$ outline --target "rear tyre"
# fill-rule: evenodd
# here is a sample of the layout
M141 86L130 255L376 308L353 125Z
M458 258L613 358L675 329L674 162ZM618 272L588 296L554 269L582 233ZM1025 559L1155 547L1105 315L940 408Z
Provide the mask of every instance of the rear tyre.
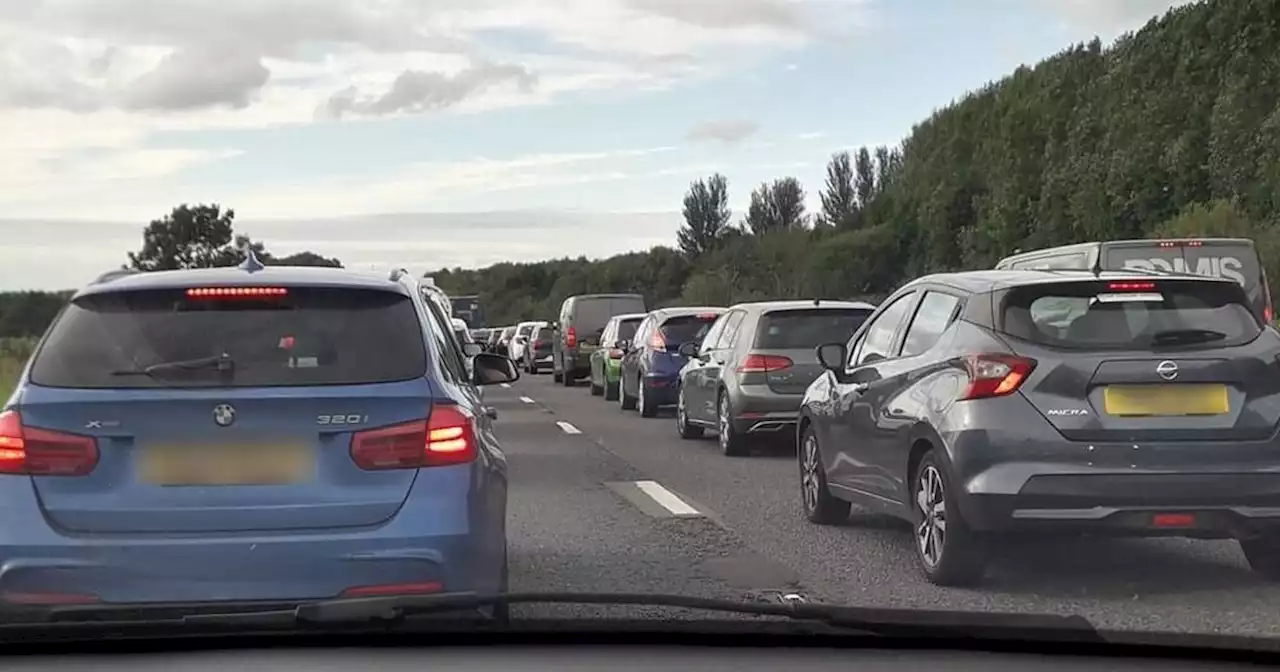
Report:
M596 385L594 371L589 378L590 388L590 394L593 396L600 396L604 394L604 389L601 385Z
M959 510L948 469L935 450L930 450L921 459L912 478L913 541L917 558L927 578L936 585L949 586L971 586L981 580L985 569L987 549L981 538L968 527Z
M1274 580L1280 579L1280 541L1270 536L1260 536L1251 538L1238 540L1240 547L1253 571L1269 579Z
M823 525L835 525L847 520L851 510L851 503L834 497L830 492L816 434L811 427L807 427L801 440L798 463L800 473L803 509L805 517L810 522Z
M635 410L636 406L636 399L626 394L625 386L620 378L619 382L617 386L618 390L618 397L621 410L626 411L631 410Z
M606 380L604 387L604 398L608 401L617 401L619 394L619 383L615 382L610 382Z
M700 426L690 424L688 419L682 387L678 392L676 412L676 423L679 436L683 439L690 440L701 438L704 434L705 430Z
M576 384L576 380L573 374L570 370L566 369L566 370L562 372L562 377L561 381L565 387L575 387Z
M641 416L647 418L655 417L657 414L658 407L652 397L652 393L646 393L646 386L642 377L637 387L637 407Z
M553 382L558 383L562 381L563 374L562 371L556 369L555 364L553 358L552 368L552 372Z
M506 626L510 620L510 605L504 602L493 605L491 612L492 618L500 625ZM509 565L506 556L506 552L504 549L504 557L498 591L499 596L509 593Z
M531 375L535 375L539 374L539 367L537 363L531 363L529 367L528 371Z
M732 416L728 395L722 391L719 396L717 407L717 418L718 440L722 453L726 456L734 457L743 456L747 453L746 438L735 431L731 422Z

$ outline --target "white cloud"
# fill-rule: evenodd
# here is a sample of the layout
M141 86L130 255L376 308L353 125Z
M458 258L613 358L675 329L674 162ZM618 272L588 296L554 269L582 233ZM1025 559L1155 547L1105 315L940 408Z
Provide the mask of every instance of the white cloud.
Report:
M759 129L759 123L750 120L732 119L701 122L693 126L687 134L687 139L693 142L710 141L731 144L738 143L756 134Z
M1071 25L1101 35L1111 37L1125 31L1139 28L1151 18L1162 14L1170 8L1188 4L1196 0L1040 0L1040 2L1059 14Z

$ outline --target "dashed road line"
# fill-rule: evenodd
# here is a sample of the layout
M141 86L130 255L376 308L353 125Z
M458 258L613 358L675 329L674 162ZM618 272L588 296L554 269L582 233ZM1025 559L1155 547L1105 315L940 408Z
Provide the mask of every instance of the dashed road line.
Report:
M570 434L581 434L582 432L577 428L573 425L567 422L563 421L557 421L556 423L565 433Z
M637 481L636 486L651 498L674 515L681 516L700 515L698 510L655 481Z
M525 396L520 396L519 398L522 402L527 404L531 404L535 403L533 399L529 397Z

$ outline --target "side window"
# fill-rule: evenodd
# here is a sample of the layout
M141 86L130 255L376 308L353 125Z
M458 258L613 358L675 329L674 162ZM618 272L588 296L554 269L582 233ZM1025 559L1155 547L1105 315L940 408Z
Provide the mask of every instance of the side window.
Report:
M602 333L600 342L602 346L611 347L616 340L615 333L616 335L617 320L610 320L607 324Z
M436 348L440 355L442 368L453 378L453 382L462 383L468 380L464 357L457 339L453 337L451 330L445 330L440 326L445 323L438 305L431 301L426 301L425 304L429 314L427 319L429 331L436 342Z
M712 326L703 339L700 348L700 352L705 354L716 348L716 344L725 330L725 326L730 318L728 313L720 316Z
M646 316L641 322L633 338L633 345L642 345L647 344L649 337L649 333L652 329L654 320L651 316Z
M898 329L916 296L915 292L910 292L897 299L882 312L867 328L857 355L855 366L861 366L888 358Z
M732 312L717 346L717 349L731 349L735 344L746 313L740 310Z
M900 356L908 357L923 353L934 345L955 318L960 301L958 297L943 293L932 291L925 294L908 328Z

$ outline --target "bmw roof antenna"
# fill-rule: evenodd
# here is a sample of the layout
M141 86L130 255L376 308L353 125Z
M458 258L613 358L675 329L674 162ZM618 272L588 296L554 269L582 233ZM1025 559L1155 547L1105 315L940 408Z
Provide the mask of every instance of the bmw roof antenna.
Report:
M250 273L263 270L266 266L256 257L250 241L246 240L242 248L245 258L238 268Z

